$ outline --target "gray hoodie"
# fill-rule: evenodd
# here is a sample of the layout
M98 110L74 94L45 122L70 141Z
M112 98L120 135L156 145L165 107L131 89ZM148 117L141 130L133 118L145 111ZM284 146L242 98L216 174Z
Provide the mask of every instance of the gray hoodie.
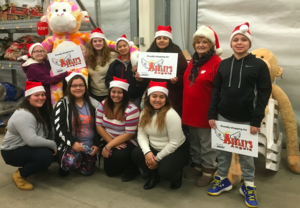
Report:
M29 112L23 109L17 109L11 117L8 122L7 128L8 130L0 147L1 150L12 150L17 148L23 146L27 145L31 147L46 147L54 150L58 148L51 133L49 136L48 132L44 132L42 124L38 124L34 116ZM48 138L45 137L48 135Z

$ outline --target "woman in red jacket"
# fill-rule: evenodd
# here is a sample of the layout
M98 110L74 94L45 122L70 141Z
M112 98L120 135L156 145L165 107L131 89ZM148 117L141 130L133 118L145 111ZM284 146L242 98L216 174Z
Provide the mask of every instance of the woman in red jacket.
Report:
M68 72L64 72L55 76L51 77L50 74L51 68L50 63L47 59L46 51L40 43L36 43L27 45L26 46L28 50L28 54L27 56L23 56L22 59L26 61L21 64L23 70L26 74L26 77L28 81L39 82L41 82L46 91L46 101L49 106L51 112L52 110L51 97L50 86L58 83L64 79L68 74Z
M209 185L216 170L216 151L211 148L211 128L208 121L208 111L211 100L211 96L214 79L218 69L219 64L222 60L217 56L222 54L222 50L219 46L218 38L213 29L207 26L201 26L196 32L193 37L193 45L195 52L184 74L183 79L184 88L183 91L183 100L182 123L189 127L190 141L190 145L194 152L193 159L195 166L194 168L187 171L184 175L184 177L190 179L197 178L196 185L201 186L205 186Z

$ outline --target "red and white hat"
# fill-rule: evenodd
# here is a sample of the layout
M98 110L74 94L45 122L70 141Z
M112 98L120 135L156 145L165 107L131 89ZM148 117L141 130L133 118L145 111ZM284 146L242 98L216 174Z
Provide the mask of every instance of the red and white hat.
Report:
M105 35L104 35L102 30L98 27L97 28L91 31L91 38L90 36L91 39L96 38L100 38L105 39Z
M117 46L118 42L122 40L128 43L129 47L133 46L134 45L132 41L129 41L125 34L124 34L119 38L117 39L115 44L115 48L117 51Z
M223 51L221 47L220 49L220 46L217 34L215 32L211 27L202 25L198 30L194 33L193 38L197 36L202 36L210 40L215 46L215 51L216 55L220 56L221 55Z
M156 91L162 92L166 94L167 97L168 95L167 82L156 82L150 81L149 88L147 92L148 94L148 96L152 93Z
M69 82L74 76L79 75L83 77L85 80L85 78L82 73L74 72L69 71L68 74L67 78L66 76L65 79L68 84Z
M172 32L171 34L172 29L171 26L163 26L159 25L157 29L157 32L155 34L155 38L157 38L159 36L165 36L171 39L172 39Z
M121 79L114 76L113 77L113 81L110 82L110 87L108 88L117 87L118 87L127 91L128 91L129 84L128 83L126 79Z
M32 54L34 47L38 46L42 46L44 48L41 43L37 43L39 42L35 43L29 44L26 45L28 53L26 53L28 54L21 57L20 58L24 60L28 60L28 59Z
M38 92L45 92L45 91L44 87L43 87L41 82L38 82L26 81L25 92L25 97L26 97Z
M252 39L251 34L249 30L249 23L247 22L244 23L236 27L233 31L230 37L230 44L231 42L233 37L237 34L241 34L246 36L250 41L250 43L252 43Z

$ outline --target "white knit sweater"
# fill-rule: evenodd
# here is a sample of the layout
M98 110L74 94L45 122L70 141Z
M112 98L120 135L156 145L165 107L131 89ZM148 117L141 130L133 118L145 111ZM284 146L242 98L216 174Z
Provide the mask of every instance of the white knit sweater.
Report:
M163 159L166 156L172 153L185 142L185 137L182 131L181 120L180 116L177 113L172 107L166 114L166 124L163 130L159 132L155 124L157 116L157 113L153 116L151 124L146 126L143 130L140 126L138 129L138 142L144 154L150 151L150 146L156 150L160 152L156 155L156 160L159 161ZM143 114L143 111L140 116L140 121Z

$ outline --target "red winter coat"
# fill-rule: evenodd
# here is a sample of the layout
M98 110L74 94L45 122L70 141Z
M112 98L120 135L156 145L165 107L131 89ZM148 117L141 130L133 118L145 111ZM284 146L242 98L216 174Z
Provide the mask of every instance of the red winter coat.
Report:
M217 73L218 67L221 61L218 55L214 55L208 62L201 66L199 73L195 81L191 87L190 84L189 75L193 65L193 60L191 60L184 74L183 79L183 86L184 84L183 93L183 98L182 119L182 123L186 125L201 128L210 128L208 120L208 111L211 100L212 91L213 83L215 77Z

